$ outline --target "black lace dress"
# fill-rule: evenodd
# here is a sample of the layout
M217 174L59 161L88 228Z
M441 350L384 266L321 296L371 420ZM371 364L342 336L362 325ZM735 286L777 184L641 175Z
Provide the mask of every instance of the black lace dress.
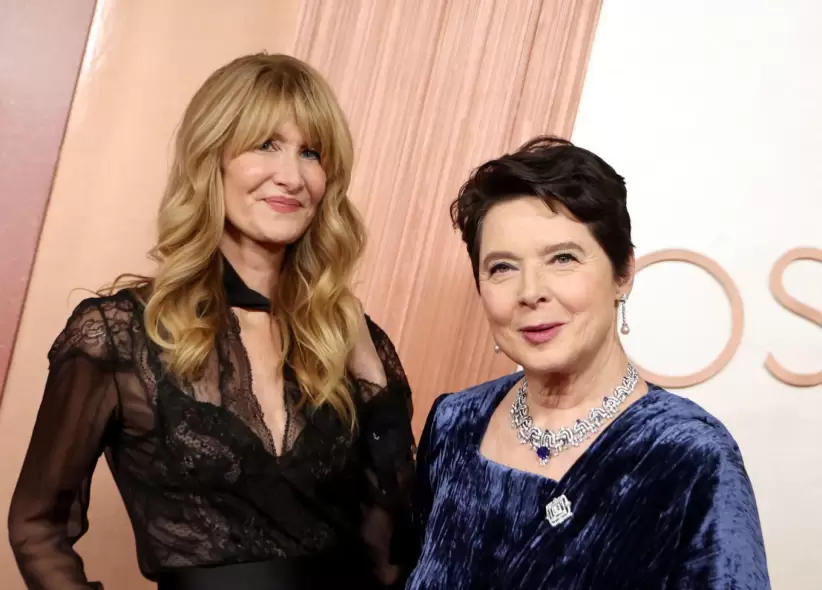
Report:
M384 389L363 381L353 382L360 429L353 435L329 407L314 412L297 406L299 392L293 373L285 367L285 398L288 417L284 441L274 443L252 389L252 376L237 317L228 309L229 325L220 334L202 380L182 389L165 375L155 346L146 338L141 305L129 290L108 297L88 299L79 304L49 352L50 370L40 411L11 506L9 521L10 538L20 570L30 588L69 590L102 586L87 581L82 561L72 546L88 530L87 512L91 477L99 456L104 453L133 525L140 570L151 581L200 567L277 561L303 564L303 569L339 588L382 588L373 571L394 562L406 573L414 552L409 533L408 494L413 474L414 441L411 429L411 391L389 336L368 319L371 334L386 371L388 385ZM237 307L267 306L266 299L246 287L227 265L225 286L230 304Z

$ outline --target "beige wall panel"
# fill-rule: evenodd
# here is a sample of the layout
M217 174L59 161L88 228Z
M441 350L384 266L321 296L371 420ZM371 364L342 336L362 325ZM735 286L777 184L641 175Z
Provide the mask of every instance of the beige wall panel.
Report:
M394 338L414 388L416 401L415 429L419 432L434 397L514 370L512 362L493 353L493 343L478 301L465 249L450 226L448 207L472 167L515 146L538 132L570 135L601 1L595 0L363 0L305 0L300 16L295 52L325 73L339 94L355 135L357 158L351 196L366 218L370 233L370 243L357 288L371 314Z
M4 0L0 9L0 180L2 187L0 194L0 272L0 390L3 384L11 357L12 347L22 311L27 287L71 103L96 0L55 3L49 0Z
M0 478L1 538L7 538L5 516L40 401L46 374L46 352L74 305L87 294L74 288L96 288L123 271L147 271L151 268L144 254L153 241L155 211L164 185L172 134L190 95L212 70L238 55L256 51L287 51L291 48L299 6L298 0L245 0L236 3L219 0L98 0L51 196L0 412L0 436L5 470ZM133 590L153 587L138 574L129 522L107 469L101 461L92 491L90 533L78 544L90 576L117 590ZM0 588L8 590L24 589L7 542L0 544Z

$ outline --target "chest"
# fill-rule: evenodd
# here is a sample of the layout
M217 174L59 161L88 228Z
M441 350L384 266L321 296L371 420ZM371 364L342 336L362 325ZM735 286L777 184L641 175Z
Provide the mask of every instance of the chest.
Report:
M158 396L158 410L168 438L173 444L170 449L185 456L189 471L205 472L210 465L220 465L225 461L238 462L239 458L256 457L256 449L263 447L266 455L282 456L297 435L296 426L289 433L292 404L286 392L295 390L294 384L287 384L283 369L282 341L276 323L268 313L237 310L231 314L235 322L227 333L219 335L217 345L208 362L208 370L194 383L168 395ZM216 452L202 453L197 451L206 448ZM297 425L303 427L304 420Z
M245 312L241 310L236 312L239 325L239 335L246 362L250 389L249 393L260 407L262 420L277 448L276 452L282 452L283 440L287 433L288 419L288 411L284 394L283 359L282 341L277 324L269 314L264 312Z
M493 413L481 441L479 451L488 460L515 470L529 473L556 481L560 481L583 456L594 441L594 437L589 438L577 446L572 446L560 453L550 457L546 463L542 463L535 449L529 444L520 442L517 429L511 426L509 407L504 401Z
M269 389L273 382L282 382L280 366L283 357L282 344L279 329L269 314L260 312L247 313L239 310L236 314L239 325L239 336L254 382L254 387Z
M504 587L516 579L516 587L561 588L568 590L664 588L678 554L680 533L687 524L687 495L675 481L654 477L659 470L638 466L633 452L606 445L596 449L592 460L585 459L565 480L558 482L494 462L474 450L450 448L436 463L446 467L432 479L436 482L425 544L448 544L450 555L461 554L460 563L470 563L469 572L457 571L439 577L451 580L450 588ZM556 524L548 520L546 508L562 495L568 500L569 519ZM426 552L421 562L431 561L435 568L450 568L435 554Z

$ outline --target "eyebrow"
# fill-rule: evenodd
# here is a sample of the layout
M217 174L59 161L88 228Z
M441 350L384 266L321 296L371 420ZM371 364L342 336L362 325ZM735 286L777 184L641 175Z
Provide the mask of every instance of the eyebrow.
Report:
M290 143L288 139L284 137L281 133L274 131L268 139L283 143ZM319 151L319 149L310 145L307 141L303 141L297 146L301 149L309 149Z
M283 143L289 143L285 137L280 133L275 131L271 134L269 138L270 140L274 140Z
M581 246L575 242L571 241L564 241L547 246L539 253L543 256L549 255L561 251L574 250L581 253L584 251ZM518 256L508 251L496 250L498 251L491 251L484 257L482 262L483 266L487 265L490 261L497 259L518 259Z

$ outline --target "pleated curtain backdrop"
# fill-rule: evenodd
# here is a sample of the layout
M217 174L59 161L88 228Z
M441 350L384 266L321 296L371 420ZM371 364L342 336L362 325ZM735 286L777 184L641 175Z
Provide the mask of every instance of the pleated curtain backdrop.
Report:
M440 393L451 392L515 370L513 362L493 352L493 343L476 292L466 251L449 221L449 205L474 166L516 147L535 134L548 133L570 137L602 0L304 0L298 20L294 54L323 71L336 91L351 122L357 156L350 195L365 218L369 231L369 246L358 277L357 291L369 312L393 336L415 393L415 428L418 434L433 399Z

